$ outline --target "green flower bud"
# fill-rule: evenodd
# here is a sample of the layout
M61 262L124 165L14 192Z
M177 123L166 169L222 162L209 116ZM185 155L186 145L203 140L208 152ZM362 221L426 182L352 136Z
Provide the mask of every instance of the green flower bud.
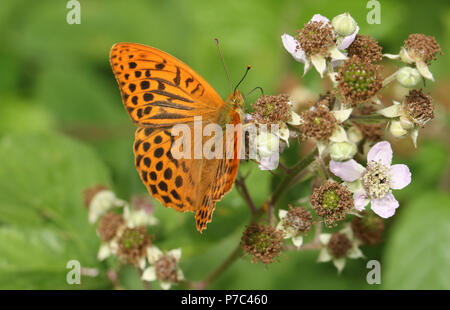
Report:
M358 143L363 139L363 135L361 131L358 127L354 126L351 126L347 131L347 136L350 141L354 143Z
M338 161L343 161L351 159L356 153L357 149L355 144L354 143L344 142L338 142L336 143L332 143L330 149L330 155L333 160Z
M357 25L356 21L351 17L349 13L344 13L337 16L332 19L332 25L337 34L341 35L342 36L347 36L355 32Z
M414 68L410 67L402 67L397 73L396 77L398 82L403 86L407 88L411 88L417 85L421 80L421 76L418 70Z

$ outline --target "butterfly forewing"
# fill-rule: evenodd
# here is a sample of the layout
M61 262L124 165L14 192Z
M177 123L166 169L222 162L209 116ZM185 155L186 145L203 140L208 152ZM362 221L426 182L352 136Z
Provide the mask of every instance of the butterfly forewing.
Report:
M175 124L192 122L194 116L204 115L206 117L211 118L218 115L218 111L224 104L221 98L207 82L181 61L170 55L155 48L133 43L118 43L111 48L110 61L121 91L124 104L133 122L146 127L167 127Z
M226 158L226 143L223 149L223 159L203 159L183 158L175 159L171 152L172 146L176 138L171 133L172 126L179 124L187 124L192 128L195 116L201 117L202 127L212 123L218 123L220 114L233 123L240 123L239 114L227 106L211 86L192 69L176 58L155 48L133 43L118 43L111 48L110 62L119 85L124 105L132 121L139 127L136 132L134 145L135 163L141 178L150 193L164 205L183 212L188 211L196 212L196 228L201 232L211 220L216 201L220 200L232 187L239 163L236 150L233 159ZM237 132L231 141L237 151L241 135ZM192 143L191 155L195 151ZM194 139L192 131L190 139ZM204 136L199 141L204 142Z

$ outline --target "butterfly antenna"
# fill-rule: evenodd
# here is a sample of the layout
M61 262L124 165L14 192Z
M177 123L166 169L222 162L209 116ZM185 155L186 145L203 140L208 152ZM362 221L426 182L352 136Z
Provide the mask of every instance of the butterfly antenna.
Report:
M237 84L233 92L234 93L237 89L238 87L242 82L245 78L248 72L251 68L251 67L252 66L248 65L246 71L244 75L241 79Z
M222 53L220 48L219 41L216 37L214 40L215 40L218 50L221 60L223 64L223 66L225 70L228 81L230 87L230 91L232 90L232 86L230 76L226 66L225 63Z
M260 89L259 90L261 91L262 95L264 95L264 91L263 91L262 87L256 86L258 87L256 87L247 93L246 96L250 95L250 94L256 90Z

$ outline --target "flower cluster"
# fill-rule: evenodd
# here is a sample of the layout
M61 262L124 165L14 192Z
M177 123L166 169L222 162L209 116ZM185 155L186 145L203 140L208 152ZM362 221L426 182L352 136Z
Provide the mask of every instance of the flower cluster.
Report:
M118 260L120 265L127 264L137 268L142 272L142 281L152 281L159 280L161 288L166 289L184 279L183 274L178 265L181 255L181 249L172 250L164 254L153 244L152 237L148 232L148 228L159 223L153 212L153 207L148 199L140 196L133 197L131 204L116 197L115 193L102 184L84 190L84 200L89 212L89 221L93 224L97 223L97 233L101 242L100 248L98 252L98 260L103 261L110 257ZM110 270L114 275L116 270Z
M411 173L407 165L393 163L393 153L389 137L401 138L409 133L416 147L418 133L434 116L434 107L432 97L418 86L422 79L434 80L428 67L442 52L437 42L433 37L420 34L411 34L404 42L398 55L383 54L383 48L374 37L359 33L358 25L348 12L330 19L317 14L293 35L285 33L281 37L283 46L293 59L304 64L303 75L313 66L322 78L328 78L332 87L307 106L298 106L294 109L287 95L261 97L254 106L253 118L263 124L285 124L288 128L282 136L287 147L290 138L299 137L299 142L312 141L317 149L316 164L308 169L317 173L309 199L300 199L305 206L278 210L279 219L276 228L283 239L291 239L296 249L321 247L319 261L333 261L339 272L344 268L345 257L356 258L364 257L358 246L376 244L382 241L384 229L383 219L393 216L400 205L392 191L404 189L411 181ZM279 248L279 238L267 237L272 236L270 226L250 226L242 239L243 248L257 260L271 262L273 257L264 253L275 253L271 247ZM395 81L402 87L410 88L408 95L393 101L393 105L385 106L383 92L386 86ZM384 77L384 59L399 59L405 64L390 76ZM345 228L333 233L320 233L322 225L327 229L333 229L339 225ZM305 236L313 227L316 235L311 242L305 244ZM291 169L283 169L289 173Z

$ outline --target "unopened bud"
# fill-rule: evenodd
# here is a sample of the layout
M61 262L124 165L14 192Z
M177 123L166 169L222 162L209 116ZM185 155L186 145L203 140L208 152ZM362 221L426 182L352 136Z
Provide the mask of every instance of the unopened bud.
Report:
M347 136L350 141L354 143L358 143L363 139L363 135L360 129L356 126L351 126L347 131Z
M338 161L343 161L351 159L356 153L357 149L355 144L354 143L344 142L339 142L337 143L332 143L330 149L330 155L333 160Z
M355 32L357 26L356 22L351 16L349 13L344 13L339 15L338 15L332 19L332 25L337 34L341 35L342 36L347 36Z
M403 86L407 88L411 88L417 85L421 80L421 76L418 70L414 68L410 67L402 67L397 73L396 77L398 82Z

